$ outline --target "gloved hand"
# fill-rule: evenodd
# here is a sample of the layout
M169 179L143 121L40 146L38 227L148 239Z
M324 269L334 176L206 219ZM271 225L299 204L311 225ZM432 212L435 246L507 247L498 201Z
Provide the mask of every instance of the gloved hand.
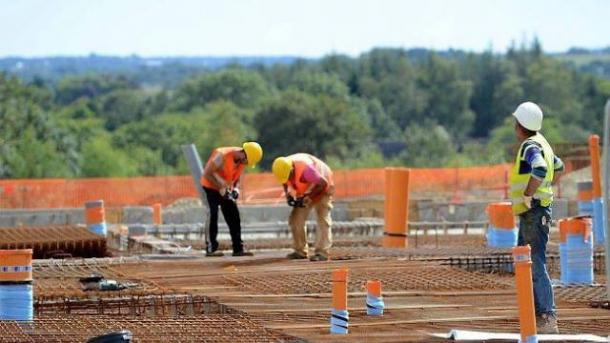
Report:
M226 188L223 196L224 198L229 200L236 201L239 197L239 190L236 188L230 189L232 188Z
M294 197L291 195L289 193L286 197L287 202L288 206L295 207L296 203L296 201Z
M239 198L240 193L238 188L233 188L232 192L231 193L233 199L236 200Z
M296 199L291 196L289 196L288 201L288 206L297 207L305 207L305 204L303 204L303 198L296 198Z

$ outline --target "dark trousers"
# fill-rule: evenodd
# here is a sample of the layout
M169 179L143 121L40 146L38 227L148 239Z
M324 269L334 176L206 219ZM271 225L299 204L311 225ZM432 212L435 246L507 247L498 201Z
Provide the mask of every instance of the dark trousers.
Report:
M218 230L218 208L220 207L226 222L229 228L230 235L232 240L233 252L243 252L243 243L241 239L241 222L238 208L235 202L225 198L216 190L204 187L209 207L209 237L210 241L205 243L207 244L206 248L207 252L213 252L217 250L219 245L217 240Z
M536 315L547 314L555 314L555 309L554 296L550 278L546 268L546 251L549 235L549 230L551 223L551 208L541 206L538 200L532 201L532 208L526 212L519 215L519 226L518 245L523 246L529 244L531 248L532 272L535 310Z

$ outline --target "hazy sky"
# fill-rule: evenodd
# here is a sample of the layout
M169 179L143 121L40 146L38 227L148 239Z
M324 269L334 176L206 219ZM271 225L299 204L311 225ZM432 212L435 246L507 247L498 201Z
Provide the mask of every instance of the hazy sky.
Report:
M355 55L376 46L407 47L421 47L441 49L452 48L480 51L492 46L495 51L503 51L514 40L518 41L538 35L546 51L562 51L574 46L593 48L610 46L610 0L473 0L463 1L421 0L417 1L353 0L217 0L213 1L175 0L0 0L0 56L86 55L90 53L121 55L137 54L144 56L175 55L292 55L315 57L334 52Z

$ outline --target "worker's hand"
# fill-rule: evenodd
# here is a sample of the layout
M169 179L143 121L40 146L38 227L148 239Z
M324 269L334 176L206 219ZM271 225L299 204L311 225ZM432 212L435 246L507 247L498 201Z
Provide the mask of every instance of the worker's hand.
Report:
M286 197L286 199L288 206L295 207L296 205L296 201L294 197L290 194L287 194Z
M312 200L309 196L305 196L301 198L301 202L302 206L300 207L305 207L309 206L312 202Z
M523 195L522 200L523 198L524 205L525 203L526 208L531 209L532 205L532 201L533 197L531 196Z
M240 193L238 188L233 188L231 191L231 197L235 202L239 197Z
M239 191L235 189L227 188L226 187L223 196L225 199L229 200L236 201L239 196Z

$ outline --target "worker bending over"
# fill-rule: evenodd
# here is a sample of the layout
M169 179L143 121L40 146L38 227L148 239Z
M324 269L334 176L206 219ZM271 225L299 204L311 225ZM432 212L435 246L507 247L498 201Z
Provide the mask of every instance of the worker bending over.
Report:
M209 209L209 220L208 235L206 235L206 256L223 256L222 252L217 251L219 244L217 240L218 230L218 209L219 205L227 224L232 240L233 256L253 256L251 252L245 251L241 237L241 223L239 211L236 202L239 196L239 191L238 187L241 175L246 165L253 167L262 159L263 151L259 144L255 142L245 142L242 147L219 147L212 152L205 166L201 179L201 183L205 191Z
M317 220L315 251L315 255L310 258L311 261L327 261L329 257L329 250L332 244L331 229L332 221L331 217L332 199L334 188L331 169L321 160L309 154L303 153L299 153L288 156L276 158L272 166L273 173L283 186L288 205L293 207L289 217L289 224L292 231L294 251L286 256L290 259L308 259L308 247L306 227L306 221L312 208L316 210Z
M533 288L537 328L537 332L543 334L558 333L557 320L552 285L545 265L546 261L546 250L551 222L551 206L553 202L553 191L552 186L564 169L563 162L554 154L553 150L547 141L539 131L542 127L543 113L539 106L531 102L526 102L519 105L513 114L516 119L515 132L520 145L510 177L511 195L514 213L519 216L519 222L518 245L522 246L530 244L531 250Z

